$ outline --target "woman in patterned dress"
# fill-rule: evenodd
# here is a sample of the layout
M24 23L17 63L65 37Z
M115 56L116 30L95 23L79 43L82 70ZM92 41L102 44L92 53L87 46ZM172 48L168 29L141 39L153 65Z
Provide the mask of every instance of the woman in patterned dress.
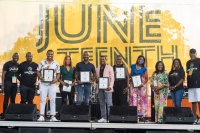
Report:
M156 64L155 69L156 69L154 73L152 74L151 83L150 82L151 86L151 87L154 92L154 97L155 113L155 122L158 123L162 123L163 121L163 109L165 105L166 107L167 101L168 92L169 84L168 79L168 75L165 71L165 67L163 62L162 61L158 61Z
M130 75L131 77L133 76L140 75L142 82L138 87L133 87L132 83L130 86L129 101L129 106L137 106L138 116L140 116L145 117L147 114L147 89L146 84L148 80L148 76L147 69L145 66L145 57L141 55L137 58L136 64L132 64L131 67L131 71Z

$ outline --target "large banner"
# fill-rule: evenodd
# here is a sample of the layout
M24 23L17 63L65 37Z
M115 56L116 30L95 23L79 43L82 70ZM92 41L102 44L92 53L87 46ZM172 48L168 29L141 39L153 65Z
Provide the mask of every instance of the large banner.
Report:
M0 30L0 62L1 66L5 62L11 59L11 55L15 52L18 52L20 56L20 62L24 61L26 52L31 51L34 56L34 61L38 62L46 57L46 51L52 48L55 52L55 60L62 64L65 54L71 55L74 63L74 65L82 59L81 55L85 51L89 51L91 56L90 61L94 63L97 67L99 64L99 55L106 55L108 58L108 64L113 66L115 57L119 54L123 56L123 62L129 66L136 61L137 56L143 54L147 59L147 65L150 74L154 70L154 66L157 61L162 60L165 64L168 71L171 67L171 63L174 58L179 58L183 61L183 65L188 59L188 51L190 47L198 48L197 43L199 29L199 20L198 16L199 5L193 5L192 2L184 4L182 3L149 3L148 1L139 3L134 3L131 1L115 1L101 0L97 1L83 0L72 0L52 1L37 1L28 0L24 1L0 1Z
M62 65L64 57L67 54L72 56L73 65L82 60L82 54L85 50L90 52L90 61L97 66L99 65L99 55L106 55L108 58L107 63L110 65L114 65L116 55L123 55L123 63L129 67L131 64L135 63L138 56L143 54L147 60L146 67L147 65L149 77L155 69L155 65L157 61L161 60L165 63L168 73L171 68L172 60L176 58L180 58L184 67L186 62L189 58L189 48L196 48L198 52L199 45L198 47L200 32L200 19L199 17L200 9L198 1L179 1L179 2L168 0L170 1L162 3L159 1L155 1L149 2L149 0L138 1L128 0L51 0L39 0L41 1L27 0L22 1L18 0L9 0L5 1L0 1L0 68L2 71L2 66L6 61L11 60L13 52L18 52L20 56L19 62L25 61L25 54L29 51L33 53L33 59L37 64L41 60L46 58L46 50L51 49L55 51L54 59Z

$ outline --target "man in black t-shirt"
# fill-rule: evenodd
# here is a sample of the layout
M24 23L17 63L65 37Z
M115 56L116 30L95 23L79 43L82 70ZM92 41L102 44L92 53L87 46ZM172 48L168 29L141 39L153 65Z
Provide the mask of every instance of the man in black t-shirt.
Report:
M188 93L188 98L189 102L192 102L192 109L194 114L196 115L197 107L198 104L199 110L200 112L200 77L199 79L200 73L200 58L196 58L196 56L197 54L195 49L190 49L190 54L189 54L191 59L186 63L187 77Z
M26 101L28 104L33 104L33 100L35 95L36 86L37 70L38 65L34 62L32 60L33 57L31 52L28 52L26 55L26 61L22 62L19 66L19 68L17 74L18 74L17 77L19 79L20 83L20 87L21 101L20 103L24 103L25 105Z
M1 118L4 119L4 115L6 110L8 106L9 97L11 103L15 103L15 99L17 91L17 73L19 65L18 63L17 63L19 59L19 55L18 53L14 53L12 57L12 60L5 63L3 67L2 78L2 84L1 89L4 90L4 96L3 109L3 113Z

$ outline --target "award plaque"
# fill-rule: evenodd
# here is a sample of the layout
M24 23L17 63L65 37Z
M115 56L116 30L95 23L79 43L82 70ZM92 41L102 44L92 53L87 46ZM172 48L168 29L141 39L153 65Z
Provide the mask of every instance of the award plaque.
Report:
M133 87L137 87L142 84L140 75L134 75L136 76L132 76L132 79Z
M43 69L43 74L44 82L50 82L54 80L54 69Z
M115 78L118 79L125 79L126 77L125 72L125 68L123 67L116 67L116 73Z
M90 71L80 71L80 81L83 83L88 83L92 80L91 79Z
M109 78L107 77L100 77L99 80L98 88L101 89L107 89L109 85Z

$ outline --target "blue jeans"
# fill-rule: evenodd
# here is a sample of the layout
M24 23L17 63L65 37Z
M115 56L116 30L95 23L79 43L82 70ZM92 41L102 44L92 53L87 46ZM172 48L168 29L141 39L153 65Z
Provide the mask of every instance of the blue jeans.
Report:
M76 105L81 105L82 101L82 97L84 93L84 105L89 105L89 101L91 90L91 84L79 84L77 89L78 91L78 93Z
M182 89L172 92L171 90L171 96L173 101L174 107L181 107L182 99L183 99L184 89Z

